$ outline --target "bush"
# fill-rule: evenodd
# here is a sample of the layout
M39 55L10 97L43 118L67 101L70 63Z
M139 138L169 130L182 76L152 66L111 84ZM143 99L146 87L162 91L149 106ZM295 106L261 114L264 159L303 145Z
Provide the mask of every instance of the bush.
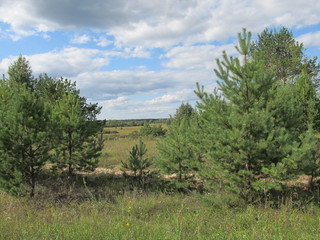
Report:
M155 126L150 126L150 124L145 124L140 130L139 135L142 136L149 136L156 137L165 136L166 134L166 130L162 128L162 126L161 125Z

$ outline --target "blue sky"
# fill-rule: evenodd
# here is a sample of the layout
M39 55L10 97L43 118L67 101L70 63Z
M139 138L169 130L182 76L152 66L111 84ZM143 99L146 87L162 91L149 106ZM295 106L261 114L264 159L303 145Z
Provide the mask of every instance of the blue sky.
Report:
M316 56L320 57L320 1L282 0L175 0L60 0L0 0L0 70L4 75L11 63L21 54L29 60L35 76L44 72L53 77L64 77L76 81L81 93L90 101L99 103L103 108L100 119L111 119L165 118L174 113L176 108L183 102L195 103L197 99L193 92L197 81L210 91L216 86L214 73L215 59L221 56L222 49L231 54L235 54L236 35L245 26L255 36L266 28L276 28L284 26L290 29L298 41L302 42L307 49L306 54L311 57Z

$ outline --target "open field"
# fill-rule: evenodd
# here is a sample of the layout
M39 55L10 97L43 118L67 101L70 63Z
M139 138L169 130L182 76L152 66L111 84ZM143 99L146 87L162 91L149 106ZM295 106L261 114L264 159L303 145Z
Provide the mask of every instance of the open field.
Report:
M127 161L127 160L129 156L129 151L131 151L132 147L139 142L139 139L127 138L116 138L114 139L105 141L105 146L102 155L100 159L99 166L102 167L110 168L114 168L118 169L121 164L121 161ZM143 137L142 139L143 141L146 145L148 151L146 155L146 156L150 158L155 157L159 154L156 148L156 144L158 140L157 138L147 137Z
M110 168L114 169L119 170L121 165L121 161L127 161L129 155L129 151L131 151L132 147L139 142L139 138L135 138L129 137L130 133L137 131L142 127L140 126L134 126L132 127L117 127L107 128L105 129L111 132L119 132L115 133L105 134L105 146L103 150L101 158L100 157L99 167ZM158 150L156 149L156 145L159 138L151 137L143 137L141 138L146 145L148 151L146 155L149 158L156 158L158 155Z
M159 193L141 195L134 192L118 196L112 201L93 201L63 205L47 202L14 199L0 192L0 214L2 219L0 223L0 239L81 239L85 240L92 239L141 239L145 240L150 239L182 239L256 239L320 239L320 209L312 206L302 210L294 209L288 206L277 209L241 205L230 208L225 204L226 200L222 197L192 195L186 196L177 194L172 196Z
M136 131L138 132L141 128L143 126L127 126L123 127L107 127L103 130L110 133L106 134L107 140L108 138L121 137L126 137L130 135L132 133ZM151 123L150 126L153 127L161 126L164 129L168 129L168 126L165 124L163 124Z
M135 131L140 131L138 130L142 127L140 126L131 126L129 127L111 127L105 128L105 131L107 131L111 132L111 134L107 134L107 137L123 137L127 136L131 133Z

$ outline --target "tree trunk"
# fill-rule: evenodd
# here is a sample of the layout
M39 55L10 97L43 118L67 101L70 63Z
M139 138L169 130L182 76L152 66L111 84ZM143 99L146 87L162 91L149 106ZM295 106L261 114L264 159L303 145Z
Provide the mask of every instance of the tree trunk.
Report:
M31 188L30 195L29 194L30 198L33 198L35 194L35 175L33 167L31 167L30 172L30 178L29 183Z
M179 181L183 180L182 179L182 165L180 160L179 162Z
M72 163L72 133L70 130L68 133L68 150L69 154L68 167L68 175L71 176L73 172Z

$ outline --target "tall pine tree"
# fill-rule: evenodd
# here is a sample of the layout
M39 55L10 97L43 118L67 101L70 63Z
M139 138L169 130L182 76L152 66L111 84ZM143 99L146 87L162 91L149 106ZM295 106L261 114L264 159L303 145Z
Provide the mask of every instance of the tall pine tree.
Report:
M6 111L2 111L0 123L1 127L0 132L1 164L0 175L3 185L7 190L16 192L19 185L26 183L30 188L30 196L34 197L37 177L45 163L50 159L50 151L53 147L51 142L53 130L51 118L51 109L49 105L39 100L29 88L21 86L10 102L10 104ZM16 188L15 191L12 187Z
M219 88L212 94L206 93L203 88L198 87L196 93L200 99L197 105L200 111L200 117L203 125L200 137L202 137L206 152L209 156L205 165L207 170L204 175L209 179L217 181L248 199L251 191L261 191L266 192L271 189L280 188L282 180L295 172L298 165L293 156L300 148L305 129L300 126L303 121L303 107L296 94L298 90L294 85L282 85L274 71L265 71L265 62L251 57L251 34L244 29L239 36L239 45L237 49L242 59L230 57L224 52L221 60L217 60L218 68L214 71L219 79L218 84ZM313 110L311 105L307 108L311 115Z

